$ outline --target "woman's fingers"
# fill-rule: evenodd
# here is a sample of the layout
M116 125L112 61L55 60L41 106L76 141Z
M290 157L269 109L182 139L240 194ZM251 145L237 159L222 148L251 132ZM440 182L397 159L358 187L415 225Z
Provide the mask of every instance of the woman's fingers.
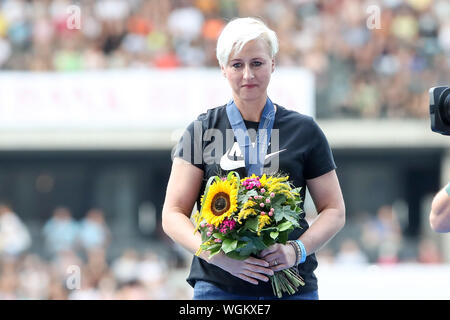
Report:
M239 278L255 285L259 284L258 283L258 281L252 278L247 276L247 275L240 273L242 274L237 274L237 278L238 276Z
M249 264L244 265L244 269L254 273L269 275L269 276L273 275L273 272L270 267L265 268L263 267L258 266Z
M288 268L288 265L284 263L280 263L282 264L278 264L271 267L271 271L272 270L275 272L280 271L284 269Z
M275 271L279 271L283 269L288 268L294 265L295 263L296 254L294 248L288 244L284 245L280 244L276 244L262 251L260 256L269 263L271 269Z
M260 256L261 258L268 262L272 270L275 265L283 264L286 263L285 259L286 261L285 255L283 251L283 246L280 244L275 244L260 252Z
M265 259L267 255L272 254L270 253L276 252L279 248L279 244L275 244L265 249L260 252L259 257L264 259L266 260L268 259Z
M244 270L243 274L254 279L259 280L266 282L270 279L269 278L263 274L262 274L258 272L254 272L250 270ZM272 269L271 271L273 272Z
M265 261L267 261L268 262L270 267L271 267L277 264L284 263L284 262L281 255L277 252L275 252L270 254L265 257Z
M269 262L259 259L251 257L243 261L245 262L244 268L247 270L260 273L265 274L270 276L273 275L273 271L271 270Z
M245 260L241 262L240 271L237 272L236 276L246 281L256 285L258 284L258 280L266 282L270 280L267 278L275 273L271 270L268 262L257 258L250 257Z
M229 258L225 255L215 259L215 264L239 278L246 281L256 285L258 284L258 281L262 281L266 282L269 281L269 276L274 276L274 271L271 267L268 261L267 261L253 257L250 257L242 261L236 260Z
M259 259L252 257L250 257L244 260L247 263L264 267L269 267L269 263L264 259Z

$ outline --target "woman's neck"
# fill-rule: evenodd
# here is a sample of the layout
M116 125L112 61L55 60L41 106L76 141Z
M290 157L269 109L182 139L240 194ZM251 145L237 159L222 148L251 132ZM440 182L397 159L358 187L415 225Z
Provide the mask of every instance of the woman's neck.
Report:
M265 99L260 99L253 101L244 101L234 98L234 102L239 110L241 114L243 119L248 121L259 122L267 100L267 96L263 98Z

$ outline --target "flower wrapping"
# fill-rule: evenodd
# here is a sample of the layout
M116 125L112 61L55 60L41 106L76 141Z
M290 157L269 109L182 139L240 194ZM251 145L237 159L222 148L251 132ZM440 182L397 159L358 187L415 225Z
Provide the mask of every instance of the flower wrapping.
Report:
M237 172L232 171L226 177L212 176L207 182L204 193L201 198L201 209L194 214L195 232L199 231L203 242L195 255L199 255L202 251L209 251L209 258L221 252L231 258L243 260L251 256L256 256L264 249L276 243L286 244L290 232L299 227L299 220L302 213L300 192L301 188L295 188L289 181L289 176L280 174L271 176L264 175L260 177L255 175L241 179ZM275 272L270 278L274 295L281 298L284 293L293 294L298 291L299 287L305 284L295 266L290 268Z

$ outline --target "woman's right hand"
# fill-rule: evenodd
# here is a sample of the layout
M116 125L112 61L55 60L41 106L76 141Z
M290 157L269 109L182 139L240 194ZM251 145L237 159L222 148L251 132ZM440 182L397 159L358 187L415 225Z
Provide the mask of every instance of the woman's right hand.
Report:
M250 257L244 260L239 260L230 258L221 252L222 253L217 254L210 259L205 260L219 267L237 277L241 279L249 282L256 285L258 284L258 280L266 282L270 279L266 276L272 276L275 272L269 268L269 263L264 260L252 257Z

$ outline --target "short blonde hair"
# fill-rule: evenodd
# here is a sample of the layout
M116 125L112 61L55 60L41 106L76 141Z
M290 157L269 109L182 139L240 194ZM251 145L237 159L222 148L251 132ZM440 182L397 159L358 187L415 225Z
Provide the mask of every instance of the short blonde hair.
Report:
M278 51L278 39L276 33L265 25L260 19L249 17L245 18L237 18L232 20L225 26L220 35L217 42L216 52L216 56L221 67L225 66L228 62L230 54L235 47L237 53L239 53L245 45L250 41L260 38L266 41L269 47L271 58L275 57Z

